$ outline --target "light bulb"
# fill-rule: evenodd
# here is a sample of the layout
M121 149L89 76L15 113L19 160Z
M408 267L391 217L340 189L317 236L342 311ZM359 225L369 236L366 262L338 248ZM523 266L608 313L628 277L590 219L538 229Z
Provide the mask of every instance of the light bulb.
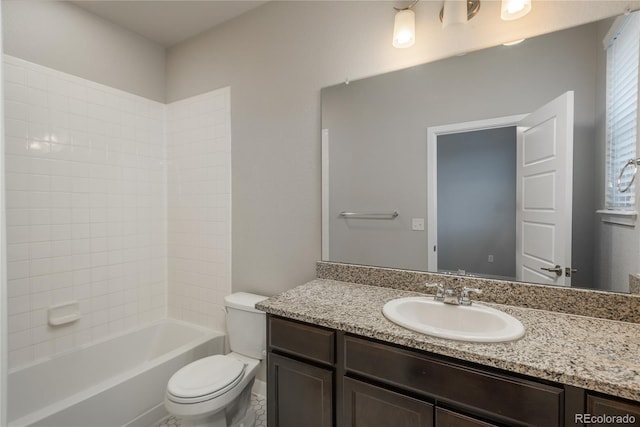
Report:
M501 18L504 20L514 20L522 17L529 13L531 9L531 0L502 0L501 11Z

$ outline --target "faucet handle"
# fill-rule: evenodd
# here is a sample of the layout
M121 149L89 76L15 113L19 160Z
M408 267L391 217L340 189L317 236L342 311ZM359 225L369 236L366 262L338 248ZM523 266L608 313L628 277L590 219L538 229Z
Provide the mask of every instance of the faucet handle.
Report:
M460 297L460 305L463 305L468 306L472 305L472 302L469 296L469 293L474 292L472 293L482 294L482 290L477 288L463 287Z
M444 301L445 291L445 289L443 285L438 283L426 283L425 282L424 287L429 288L436 288L436 292L434 296L434 300L439 301Z

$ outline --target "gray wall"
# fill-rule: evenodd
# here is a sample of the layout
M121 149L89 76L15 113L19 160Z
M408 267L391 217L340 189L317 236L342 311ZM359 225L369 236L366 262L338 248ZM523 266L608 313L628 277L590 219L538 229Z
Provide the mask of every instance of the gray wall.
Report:
M53 1L2 0L3 20L4 52L16 57L157 101L165 102L165 51L163 47L94 15L70 3Z
M330 162L330 260L427 270L427 239L424 232L411 231L410 218L427 217L426 132L427 127L531 112L568 90L575 90L574 187L572 258L580 275L574 283L590 284L592 278L594 219L596 207L594 188L595 105L596 55L601 46L595 23L528 40L515 47L502 46L365 79L322 89L322 128L329 128ZM381 199L390 203L376 209L398 209L402 216L392 224L367 223L355 225L338 219L336 212L347 209L370 209Z
M638 226L632 227L602 222L600 216L596 216L593 220L593 225L596 230L593 248L595 258L592 288L604 290L612 289L617 291L628 292L628 274L634 274L640 271L640 230ZM598 53L598 60L596 100L596 123L597 159L595 167L595 190L598 209L605 209L606 143L606 117L605 113L606 93L606 52L602 48ZM602 22L598 29L598 38L603 39L613 22L613 18ZM636 200L640 200L640 185L636 185Z
M471 273L516 279L516 127L500 128L438 136L437 150L438 270L456 271L461 269ZM493 256L493 261L489 261L489 255Z

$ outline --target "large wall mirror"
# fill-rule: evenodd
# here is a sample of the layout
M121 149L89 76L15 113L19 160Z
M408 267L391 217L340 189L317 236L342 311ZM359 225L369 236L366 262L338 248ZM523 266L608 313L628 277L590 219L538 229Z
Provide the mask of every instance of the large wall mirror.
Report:
M621 164L607 165L607 69L607 47L636 14L612 18L528 39L516 45L495 47L323 89L322 98L323 180L323 260L446 273L624 292L628 292L630 276L640 272L640 237L633 206L612 211L605 201L614 184L610 170L617 175ZM637 197L638 190L633 186L623 197ZM627 89L637 95L637 86ZM631 178L625 174L623 185Z

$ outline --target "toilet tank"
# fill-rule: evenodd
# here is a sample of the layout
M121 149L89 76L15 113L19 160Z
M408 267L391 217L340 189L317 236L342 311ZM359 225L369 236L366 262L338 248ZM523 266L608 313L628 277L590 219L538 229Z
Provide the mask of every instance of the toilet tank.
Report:
M231 294L225 297L227 327L229 343L231 351L237 353L256 359L263 359L266 355L266 317L265 313L254 308L255 304L268 298L269 297L243 292Z

